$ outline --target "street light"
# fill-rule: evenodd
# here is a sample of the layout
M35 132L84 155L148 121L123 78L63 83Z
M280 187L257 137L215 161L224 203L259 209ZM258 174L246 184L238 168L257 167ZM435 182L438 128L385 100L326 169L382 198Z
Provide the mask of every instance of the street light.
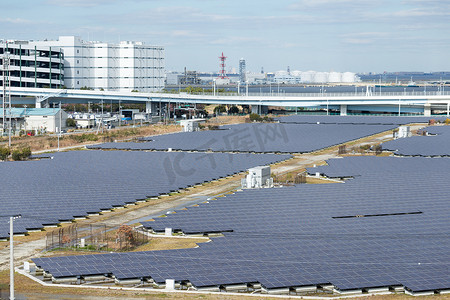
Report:
M248 96L248 89L249 85L248 87L249 83L250 82L246 81L246 96Z
M216 94L216 79L213 79L213 96L217 95Z
M240 81L237 81L237 94L240 95Z

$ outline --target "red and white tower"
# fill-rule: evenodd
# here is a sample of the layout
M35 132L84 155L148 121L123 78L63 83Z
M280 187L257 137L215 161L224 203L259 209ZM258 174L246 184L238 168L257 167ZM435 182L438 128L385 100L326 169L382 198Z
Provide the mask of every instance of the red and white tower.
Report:
M224 56L223 51L222 54L219 58L220 60L220 66L219 77L217 78L225 79L229 78L226 76L225 67L226 66L225 62L227 57Z

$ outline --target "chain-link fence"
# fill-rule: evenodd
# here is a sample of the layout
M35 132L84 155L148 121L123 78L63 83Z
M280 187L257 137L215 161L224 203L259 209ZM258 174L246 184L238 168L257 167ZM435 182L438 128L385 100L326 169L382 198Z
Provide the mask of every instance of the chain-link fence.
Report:
M79 224L76 224L56 229L47 233L46 238L46 251L59 248L63 248L75 250L83 250L104 251L113 252L128 251L146 243L149 241L149 237L145 232L136 230L132 227L128 225L122 225L119 227L112 227L102 224L80 226Z

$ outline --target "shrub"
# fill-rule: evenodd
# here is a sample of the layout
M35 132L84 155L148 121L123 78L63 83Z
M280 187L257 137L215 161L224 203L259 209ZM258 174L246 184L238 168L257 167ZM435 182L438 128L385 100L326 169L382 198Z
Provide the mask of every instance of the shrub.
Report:
M11 153L10 149L7 147L0 147L0 159L4 161L4 160L8 159L7 158Z
M268 116L264 116L263 119L264 122L273 122L273 118L272 118Z
M90 134L86 134L84 133L80 135L70 135L70 138L74 140L79 143L82 143L88 141L96 141L99 139L98 136L92 133Z
M31 156L31 150L29 147L25 147L25 148L13 150L11 155L13 160L16 161L18 161L25 160Z
M362 145L361 144L360 149L365 151L369 150L371 146L368 144L364 144L366 145Z
M262 119L259 115L255 113L251 113L249 117L251 122L258 122L262 121Z

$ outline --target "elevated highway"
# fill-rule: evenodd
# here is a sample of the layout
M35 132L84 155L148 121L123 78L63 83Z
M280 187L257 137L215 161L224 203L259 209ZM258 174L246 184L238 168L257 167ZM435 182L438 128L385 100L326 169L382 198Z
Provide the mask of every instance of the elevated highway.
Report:
M446 110L449 114L450 106L450 92L437 91L421 92L375 93L369 89L365 92L349 93L322 93L274 94L254 93L246 94L226 93L218 95L206 94L168 93L147 93L62 89L27 88L11 87L10 92L13 98L13 104L34 104L38 107L47 105L52 102L73 103L120 103L147 103L147 112L151 112L169 103L214 104L243 105L250 105L255 112L261 112L263 107L273 106L286 107L318 107L341 110L341 114L346 114L349 108L362 110L369 108L374 110L395 112L399 111L422 112L426 115L430 115L432 109ZM0 95L4 89L0 87Z

